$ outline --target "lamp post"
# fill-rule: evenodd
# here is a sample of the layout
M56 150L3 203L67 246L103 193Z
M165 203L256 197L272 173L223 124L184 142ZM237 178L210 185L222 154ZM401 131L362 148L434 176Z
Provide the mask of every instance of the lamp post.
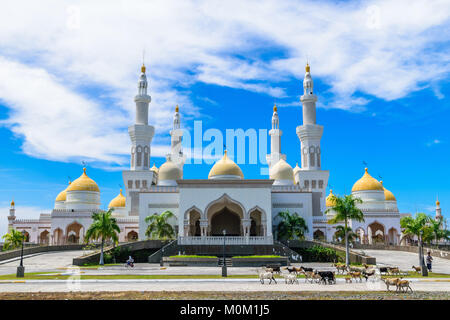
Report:
M227 268L225 258L225 251L226 231L224 228L223 233L224 238L223 249L223 258L222 273L222 277L227 277Z
M24 277L24 273L25 267L23 265L23 252L25 237L25 230L22 231L23 239L22 237L21 253L21 257L20 264L17 268L16 277Z
M163 258L164 256L164 247L160 250L162 251L161 255L160 264L161 267L164 266Z
M420 243L420 248L419 248L421 260L421 270L422 276L428 276L428 272L427 267L424 260L423 249L423 236L424 232L422 228L421 232ZM430 223L428 221L426 224L426 227L429 227L430 225Z

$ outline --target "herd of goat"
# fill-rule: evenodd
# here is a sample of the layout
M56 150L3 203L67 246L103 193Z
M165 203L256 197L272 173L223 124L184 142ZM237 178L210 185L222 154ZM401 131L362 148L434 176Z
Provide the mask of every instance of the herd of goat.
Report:
M291 284L298 283L298 274L303 274L305 277L305 282L323 284L336 284L335 272L331 271L320 271L310 268L301 266L299 267L291 266L283 267L270 265L258 270L260 282L264 284L265 280L268 280L270 285L272 282L277 283L274 274L279 274L284 278L286 284ZM381 267L371 266L364 264L362 267L352 266L347 267L345 264L335 263L332 266L336 268L337 274L342 273L345 277L345 283L352 283L352 280L362 282L363 277L367 281L371 276L375 280L375 275L402 275L398 267ZM397 278L380 278L386 284L388 292L390 287L391 286L395 286L397 291L408 291L408 289L412 292L409 281L401 277ZM413 267L416 272L420 272L420 267ZM377 274L377 268L379 271Z

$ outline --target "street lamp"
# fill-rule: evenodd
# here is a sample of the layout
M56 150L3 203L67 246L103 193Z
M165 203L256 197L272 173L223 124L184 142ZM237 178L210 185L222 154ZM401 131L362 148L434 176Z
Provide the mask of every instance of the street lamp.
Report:
M163 258L164 256L164 247L160 250L162 251L161 255L160 264L161 267L164 266Z
M23 237L22 240L21 253L21 257L20 264L17 268L16 277L24 277L24 271L25 269L23 265L23 251L25 239L25 235L26 231L24 229L22 232Z
M223 247L223 258L222 273L222 277L227 277L227 268L225 258L225 243L226 235L226 231L224 228L223 233L224 240Z

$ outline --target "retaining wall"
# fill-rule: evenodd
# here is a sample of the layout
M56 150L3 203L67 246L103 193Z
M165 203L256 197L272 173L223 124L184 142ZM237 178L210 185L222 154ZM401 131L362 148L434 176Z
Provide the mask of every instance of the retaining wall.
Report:
M25 248L24 247L23 252L24 256L34 254L45 252L58 251L77 250L81 250L85 246L81 244L72 244L70 245L63 245L41 246L36 246ZM21 256L21 249L16 249L14 250L0 252L0 261L8 260L14 258Z

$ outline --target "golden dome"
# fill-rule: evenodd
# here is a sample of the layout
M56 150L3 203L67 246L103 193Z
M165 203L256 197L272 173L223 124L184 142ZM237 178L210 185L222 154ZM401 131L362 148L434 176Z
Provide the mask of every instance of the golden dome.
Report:
M273 111L276 112L277 112L277 107L275 103L274 104Z
M15 203L13 199L11 202L11 207L14 207L15 205Z
M310 72L310 68L309 63L307 63L305 69L306 72Z
M168 180L178 180L182 179L182 171L170 160L168 160L164 163L163 163L159 169L158 178L159 181Z
M155 163L151 169L150 167L150 170L156 173L160 172L158 171L160 170L156 167Z
M383 187L385 196L385 200L388 201L396 201L396 199L392 192L386 189L383 185L383 181L380 181L380 182Z
M370 175L367 168L365 168L365 172L363 176L354 184L352 188L352 192L359 191L371 190L375 190L384 191L384 189L381 183Z
M215 163L209 173L208 178L210 178L218 176L238 176L242 178L244 178L243 174L241 170L237 164L232 160L228 158L227 154L227 150L225 150L223 158Z
M109 203L108 208L125 207L126 199L126 198L122 193L122 189L120 189L120 192L118 196L117 196Z
M280 159L272 168L270 171L270 178L276 180L289 180L294 181L294 176L292 167L283 159Z
M179 107L180 106L176 105L175 112L179 112Z
M55 200L56 201L66 201L66 193L71 183L69 180L69 185L64 190L59 193Z
M436 206L439 206L440 204L439 200L437 198L436 202Z
M336 202L334 198L333 200L334 194L332 193L332 189L330 189L330 192L326 199L326 207L332 207L334 206Z
M90 178L86 175L86 168L83 168L83 174L77 179L70 184L66 191L89 191L100 192L99 188L95 181Z
M141 72L144 73L146 72L146 68L144 64L143 64L141 68Z

